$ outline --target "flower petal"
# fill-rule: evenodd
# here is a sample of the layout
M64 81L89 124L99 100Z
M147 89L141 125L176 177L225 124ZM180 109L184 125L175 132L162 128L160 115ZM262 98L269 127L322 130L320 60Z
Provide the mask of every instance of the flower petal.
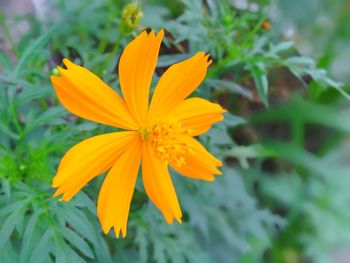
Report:
M155 89L152 99L149 111L149 119L161 118L167 115L178 104L193 92L198 87L205 77L207 69L211 62L208 59L209 55L205 55L204 52L200 52L188 59L179 63L172 65L161 77Z
M215 179L214 174L222 174L217 168L217 166L222 166L221 161L217 159L212 155L195 139L189 136L183 136L182 140L185 144L189 146L190 150L186 154L184 152L185 164L180 167L174 162L170 161L169 163L172 167L174 169L181 174L188 177L209 181L214 181Z
M156 66L160 45L164 35L164 31L162 30L155 36L153 29L152 32L148 34L144 31L126 46L121 56L119 64L119 73L120 83L123 95L128 107L139 124L145 120L148 111L149 95L149 91L154 71Z
M224 118L221 114L227 111L218 104L212 103L206 100L199 98L189 98L179 103L169 115L170 117L180 122L183 128L191 130L191 136L197 136L204 133L208 131L212 125L216 122L223 120Z
M54 196L55 197L61 194L64 194L61 200L68 201L86 184L95 177L101 174L110 168L115 162L119 156L138 135L136 132L130 131L100 135L90 138L79 143L72 147L64 156L61 161L56 175L53 180L52 187L58 188Z
M142 175L144 187L147 194L156 206L160 209L168 223L171 224L174 218L181 223L182 213L178 201L175 190L172 183L168 168L166 163L157 158L150 144L146 143L144 147L142 163Z
M54 87L60 102L67 110L80 117L96 122L129 130L137 128L136 122L131 115L121 97L111 88L98 77L88 70L71 62L67 59L62 60L68 69L65 69L58 67L61 76L51 76L51 81Z
M114 231L117 238L118 238L121 230L122 236L125 237L130 205L134 191L137 176L140 164L142 153L142 143L140 137L129 144L127 149L119 158L107 175L102 185L98 199L98 216L104 232L108 233L111 227L114 226Z

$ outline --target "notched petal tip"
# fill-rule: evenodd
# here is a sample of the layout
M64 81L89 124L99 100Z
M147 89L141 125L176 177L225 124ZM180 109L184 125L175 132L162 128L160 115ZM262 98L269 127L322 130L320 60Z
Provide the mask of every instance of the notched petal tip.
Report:
M68 193L63 191L62 188L58 188L54 194L53 195L54 199L55 198L61 195L62 195L59 200L61 202L67 202L71 200L73 196L68 194Z
M147 30L144 30L141 34L144 32L146 32L148 38L151 37L156 39L159 40L159 38L162 39L165 33L164 29L160 29L158 33L156 35L155 30L156 29L150 29L152 30L148 33L147 34Z
M174 223L174 219L180 224L182 224L182 212L180 209L177 213L170 217L169 218L165 217L166 221L168 224L172 224Z
M206 62L207 67L212 64L212 59L210 59L210 53L207 53L204 57L204 58Z
M116 238L119 239L120 237L125 238L127 233L126 227L121 228L115 225L107 225L109 224L102 223L101 218L100 219L99 217L102 228L103 233L107 235L110 231L112 227ZM120 235L121 233L121 237Z
M179 103L185 99L201 84L205 77L207 72L208 63L207 61L208 57L204 51L200 51L191 57L187 59L174 64L168 68L160 78L154 91L149 110L149 118L163 118L173 110Z
M58 189L53 195L54 199L55 198L62 194L63 193L58 193Z
M62 197L61 197L59 201L68 202L74 197L70 195L70 197L68 194L64 193Z
M118 240L120 236L120 232L121 232L119 228L118 230L115 226L114 229L115 236Z
M67 58L64 58L63 61L63 63L66 67L68 69L72 67L76 66L72 61Z
M220 170L216 169L215 168L214 174L217 175L222 175L222 172Z
M63 78L65 73L69 70L61 67L62 66L57 66L57 69L61 75L60 79L61 78Z
M217 163L216 165L219 167L222 167L223 165L221 161L222 160L216 159Z
M127 233L127 231L126 227L127 226L123 227L121 231L122 233L122 238L125 238Z
M129 45L134 41L136 41L136 39L145 38L149 37L148 36L147 30L143 30L139 35L135 37L133 41L129 42L129 44L127 45ZM125 49L124 50L125 52Z
M113 226L114 230L115 237L118 239L121 238L125 238L127 233L126 228L120 228L116 226ZM121 233L121 237L120 235Z
M56 188L60 187L60 186L62 182L61 178L60 180L61 174L62 173L57 172L53 178L52 181L51 186L52 188Z
M177 218L178 223L181 224L182 224L182 219L181 218Z
M152 30L148 33L148 37L156 38L154 37L156 37L155 32L155 30L154 29L150 29Z
M209 182L212 182L216 180L216 178L213 174L209 174L211 175L207 175L206 177L201 178L201 180Z
M100 222L101 227L104 234L108 234L109 233L111 228L112 228L112 224L107 222L107 219L104 217L99 209L97 209L97 215Z
M112 226L105 224L104 225L99 217L101 223L102 229L102 231L105 233L103 234L108 234Z
M112 226L113 225L103 225L101 221L102 229L103 233L107 235L110 231L112 227L113 229L113 231L116 238L119 239L121 236L121 238L125 238L127 233L126 227L124 228L117 227L116 225Z
M182 224L182 213L181 208L178 212L177 210L177 214L173 214L173 215L168 217L168 215L163 214L163 215L165 219L168 224L173 224L174 222L174 218L178 223Z
M55 198L61 195L62 195L60 199L59 200L59 201L63 202L62 201L66 202L70 201L73 197L75 195L73 195L69 192L65 192L62 188L58 188L54 194L53 195L54 199Z
M164 29L160 29L160 30L156 36L156 38L163 38L165 33Z

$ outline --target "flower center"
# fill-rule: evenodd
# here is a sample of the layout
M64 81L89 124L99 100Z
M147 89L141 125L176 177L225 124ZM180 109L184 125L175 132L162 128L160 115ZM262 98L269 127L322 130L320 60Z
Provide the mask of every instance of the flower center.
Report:
M189 135L193 132L189 129L184 129L179 122L171 121L164 122L162 121L157 121L150 127L143 127L138 130L142 139L150 142L155 153L156 153L157 157L164 161L169 162L175 163L176 166L180 167L186 163L184 155L192 150L189 146L182 142L181 137L183 135Z
M139 133L142 139L144 140L148 140L150 136L150 129L145 127L141 127L140 129L139 127Z

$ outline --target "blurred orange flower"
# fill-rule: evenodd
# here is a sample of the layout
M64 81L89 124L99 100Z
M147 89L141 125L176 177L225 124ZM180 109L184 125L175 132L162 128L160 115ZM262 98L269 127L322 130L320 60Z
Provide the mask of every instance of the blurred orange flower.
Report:
M198 87L205 77L207 69L211 62L203 51L186 60L171 66L161 77L155 89L150 105L149 104L149 93L152 77L155 69L160 46L165 32L161 30L156 36L153 30L148 34L145 30L126 46L119 63L119 77L123 98L93 73L86 69L73 63L67 59L63 59L66 69L57 66L61 76L51 76L51 80L61 104L72 113L88 120L123 129L127 131L118 132L95 136L75 145L65 154L60 163L52 185L57 190L54 196L63 195L61 200L68 201L86 184L95 177L110 169L103 183L99 194L97 208L98 216L104 232L108 233L113 226L117 238L121 232L125 238L129 210L139 168L142 161L142 177L145 190L148 196L161 211L169 224L175 219L181 223L182 214L168 169L168 164L181 174L188 177L210 181L214 180L214 174L221 174L217 167L223 164L213 156L193 137L205 133L213 123L223 120L224 108L201 98L186 98Z
M268 20L264 20L262 24L262 27L265 29L270 30L272 27L269 21Z

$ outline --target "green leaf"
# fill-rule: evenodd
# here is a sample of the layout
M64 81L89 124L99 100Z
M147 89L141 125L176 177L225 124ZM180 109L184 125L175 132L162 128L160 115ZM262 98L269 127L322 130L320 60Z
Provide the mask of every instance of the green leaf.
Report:
M6 124L0 120L0 131L1 131L5 134L9 136L11 138L17 140L19 139L19 135L12 131L10 129L7 124Z
M96 207L95 203L91 200L87 194L82 191L76 195L73 202L74 202L74 206L79 207L85 207L92 213L90 214L96 215Z
M317 156L308 151L293 144L276 141L270 141L272 142L267 142L263 144L265 148L269 149L270 151L275 153L275 155L290 162L292 162L297 165L302 166L310 170L315 172L317 174L322 175L326 177L328 174L327 163L324 162Z
M95 244L96 236L94 230L91 224L87 219L85 215L80 212L80 214L77 208L69 207L65 207L60 209L61 212L58 211L58 216L63 217L73 228L75 230L81 235L91 242Z
M176 54L174 55L163 55L159 56L157 63L157 67L164 67L177 63L186 59L190 57L189 56L188 54Z
M10 70L12 68L12 64L9 58L4 52L0 52L0 65L1 65L6 69Z
M38 210L34 210L34 212L31 216L29 221L25 229L21 244L21 248L19 258L19 262L22 263L26 263L30 254L30 252L35 245L35 244L32 239L33 239L33 234L36 230L36 225L39 217L42 213L44 209L36 209Z
M90 258L94 258L93 252L92 251L86 241L76 233L70 229L66 227L64 227L60 229L60 233L70 244L76 248L82 253L88 257Z
M9 263L18 262L18 257L17 252L14 247L13 242L9 241L11 242L7 242L5 246L3 248L1 252L0 250L0 262L3 263Z
M224 152L223 155L229 157L233 157L237 159L240 163L240 164L244 169L248 169L249 168L249 164L248 159L260 157L260 145L251 145L249 146L236 146L232 147Z
M46 263L42 260L45 260L46 257L49 253L51 248L52 247L48 245L49 241L52 236L52 229L50 228L48 228L40 239L35 245L35 248L32 253L29 259L29 263Z
M136 228L136 233L135 242L138 244L139 248L140 258L142 262L147 262L148 260L148 252L147 254L148 248L147 250L148 244L146 236L146 232L144 228L138 227L140 228Z
M250 120L257 123L265 123L279 121L286 121L295 122L316 124L320 124L347 132L350 132L350 122L344 121L347 117L347 113L339 111L336 107L306 101L298 97L294 97L291 101L279 107L266 111L260 112L254 115Z
M8 199L11 197L11 186L9 180L5 179L0 179L0 182L2 187L0 189L2 190L2 194L3 193L5 198ZM4 209L2 208L0 212L0 214L2 214L1 211Z
M25 128L25 133L27 133L32 130L39 126L49 124L49 121L62 116L66 113L66 110L64 108L60 107L53 107L46 111L42 114L38 116L33 120L28 123L27 124Z
M253 69L252 72L253 77L255 82L258 93L262 101L267 108L268 106L268 100L267 96L268 90L268 82L267 75L263 73L259 70L257 69Z
M233 82L235 81L224 80L210 79L208 77L205 81L206 83L216 89L226 89L231 92L239 94L250 99L252 98L252 95L250 91L246 88L237 83Z
M271 49L271 51L275 53L279 53L287 50L291 48L292 46L293 48L294 42L292 41L288 41L286 42L282 42L278 44Z
M154 240L154 259L159 263L165 263L167 262L166 257L165 250L166 250L164 246L165 244L159 240Z
M46 98L49 94L50 96L51 92L48 86L43 86L45 87L39 86L29 85L27 84L24 90L21 92L16 100L16 104L19 105L23 105L34 100L35 100L42 98Z
M238 116L232 114L228 112L226 112L222 115L224 115L224 119L223 123L227 126L233 127L247 123L246 122L246 120Z
M206 138L211 144L222 145L231 145L233 141L232 140L232 139L228 133L226 127L220 126L218 125L213 127L205 134L201 135L201 137Z
M301 202L305 202L307 200L300 200L303 196L303 182L300 177L296 172L292 172L294 173L283 174L283 176L276 176L273 181L267 180L263 185L263 190L268 194L266 195L271 196L278 200L285 205L292 206L297 206L295 205Z
M37 50L41 47L46 44L51 36L59 27L59 25L54 25L50 30L43 34L30 45L23 53L20 57L18 61L13 74L14 74L14 78L17 78L22 69L25 65L30 59L30 57L34 56Z
M79 263L85 263L85 261L71 248L64 242L64 240L59 237L56 237L55 240L55 247L56 263L72 263L70 262Z
M21 215L22 209L18 209L20 210L15 210L5 221L0 231L0 251L6 243L10 238L12 234L15 229L16 224L21 220L23 219Z
M100 231L95 229L96 234L97 232L96 238L96 242L92 245L94 245L94 249L98 260L98 262L108 263L112 263L112 260L110 254L110 250L107 244L105 239L101 236ZM100 227L99 225L98 227Z
M290 57L285 60L285 64L302 65L313 66L315 65L315 61L313 59L306 57L301 56L297 56L295 57Z

